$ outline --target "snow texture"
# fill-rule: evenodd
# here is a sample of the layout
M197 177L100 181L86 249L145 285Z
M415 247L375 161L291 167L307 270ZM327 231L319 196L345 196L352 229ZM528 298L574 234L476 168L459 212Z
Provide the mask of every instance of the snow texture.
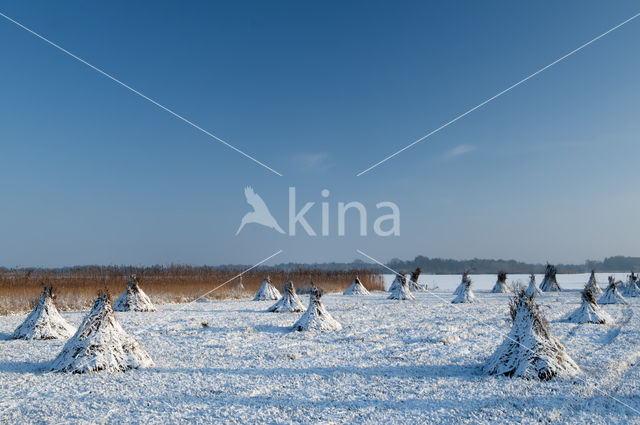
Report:
M51 365L51 370L64 372L81 373L104 370L111 372L124 371L130 369L144 368L154 366L153 362L149 356L133 338L120 325L109 302L109 296L101 293L96 300L92 308L72 338L67 341L59 355L54 359Z
M617 289L618 284L613 276L609 276L609 284L604 293L599 300L599 304L626 304L627 302Z
M29 340L36 339L65 339L70 337L76 330L59 313L53 302L52 290L51 286L45 286L37 304L21 325L16 328L12 335L14 339L25 339Z
M581 294L582 303L581 306L567 317L566 321L579 324L591 323L598 324L612 324L614 321L612 317L598 305L593 291L593 287L589 282Z
M148 296L142 290L138 284L135 275L131 275L129 283L126 288L124 293L114 302L113 309L116 311L121 311L152 312L157 310Z
M557 270L554 265L547 264L544 278L540 286L540 290L544 292L557 292L562 291L557 281L556 273L557 275Z
M397 278L400 284L396 284L394 288L388 298L392 300L416 300L410 289L406 281L406 275L398 275Z
M47 373L51 361L60 351L66 340L13 340L8 338L28 314L0 315L0 390L0 424L7 424L220 424L452 424L639 424L640 403L640 298L629 298L630 305L621 304L601 306L616 320L616 325L576 325L561 320L580 306L580 293L590 273L558 275L558 281L565 291L537 296L551 331L585 373L573 379L529 380L484 374L481 367L511 329L507 294L490 294L496 275L472 275L477 302L460 309L449 303L453 291L460 281L460 275L421 275L419 281L441 289L415 294L416 302L404 303L386 299L389 293L372 291L369 297L348 297L341 294L324 294L322 302L344 329L339 332L291 332L298 315L263 313L265 306L248 299L212 300L189 304L161 304L157 313L116 312L118 321L146 350L156 363L154 368L130 370L125 373L97 373L77 374ZM77 328L88 311L63 311L60 315ZM512 274L508 281L528 283L528 275ZM396 277L390 274L384 276L386 286ZM596 273L600 282L606 282L607 274ZM617 279L625 279L628 272L617 274ZM300 295L306 307L309 297Z
M506 273L502 272L500 272L497 279L495 284L491 291L493 293L510 293L511 291L506 281L507 277Z
M326 309L321 300L323 293L322 291L314 286L311 290L310 297L309 306L306 311L294 325L293 328L297 331L338 331L342 329L342 325L334 319Z
M306 310L302 302L296 293L295 288L292 282L288 281L285 285L283 294L281 299L279 300L266 311L269 312L302 312Z
M252 301L274 300L278 300L281 296L280 292L271 284L270 276L267 276L264 280L261 286Z
M352 284L343 294L344 295L358 295L362 296L366 295L370 295L370 293L366 288L361 282L358 276L356 276L353 283Z
M562 345L552 334L535 301L535 297L528 298L525 292L521 290L515 297L511 305L512 328L508 336L484 365L484 370L489 374L499 374L511 377L536 378L543 380L548 380L555 377L570 377L580 373L580 368L569 356Z

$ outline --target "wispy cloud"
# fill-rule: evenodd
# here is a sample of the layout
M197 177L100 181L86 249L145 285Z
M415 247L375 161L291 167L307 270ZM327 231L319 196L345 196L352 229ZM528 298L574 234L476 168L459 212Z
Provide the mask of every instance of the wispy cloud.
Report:
M443 156L446 158L452 158L464 155L473 151L476 149L475 147L470 145L463 144L455 147L449 151Z
M324 172L328 170L334 166L330 161L330 156L326 153L318 152L320 153L303 153L295 154L293 158L294 162L297 164L298 168L310 171L319 172Z

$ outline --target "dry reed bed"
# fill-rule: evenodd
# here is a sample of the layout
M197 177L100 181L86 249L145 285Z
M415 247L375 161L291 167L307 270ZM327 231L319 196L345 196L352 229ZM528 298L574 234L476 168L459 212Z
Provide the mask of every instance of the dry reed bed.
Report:
M106 287L113 297L119 296L124 290L128 281L128 275L135 273L142 288L156 304L189 302L201 297L208 299L243 298L250 297L258 290L267 273L271 278L272 283L281 291L286 281L291 280L302 293L311 287L312 282L328 292L340 292L346 290L353 280L355 275L359 276L364 285L371 290L383 290L383 277L379 274L364 270L324 271L319 270L269 271L254 270L244 274L241 279L235 278L242 270L223 270L208 268L194 268L186 266L174 266L166 268L157 267L145 268L121 267L93 267L61 271L55 270L38 270L34 271L12 270L0 274L0 315L27 312L33 308L42 289L42 284L52 285L56 294L56 304L60 310L79 310L88 309L99 291ZM226 284L213 292L208 292L226 282Z

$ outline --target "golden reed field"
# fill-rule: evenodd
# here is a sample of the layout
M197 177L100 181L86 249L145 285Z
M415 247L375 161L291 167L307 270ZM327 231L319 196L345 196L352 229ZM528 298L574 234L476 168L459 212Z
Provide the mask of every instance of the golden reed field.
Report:
M190 302L204 295L208 299L240 298L253 296L260 286L266 275L270 276L272 284L281 290L287 280L291 280L299 291L303 291L311 287L312 282L328 292L340 292L347 289L357 274L366 287L372 290L383 290L383 280L380 274L365 270L326 271L318 270L269 271L253 270L242 275L241 279L235 278L242 270L223 270L204 267L176 266L164 267L76 267L70 270L11 270L0 272L0 315L25 312L33 308L42 290L42 284L53 285L57 305L60 310L79 310L89 308L99 291L106 288L114 299L124 291L129 279L129 274L136 274L140 286L150 297L154 303ZM225 285L211 293L206 293L228 281Z

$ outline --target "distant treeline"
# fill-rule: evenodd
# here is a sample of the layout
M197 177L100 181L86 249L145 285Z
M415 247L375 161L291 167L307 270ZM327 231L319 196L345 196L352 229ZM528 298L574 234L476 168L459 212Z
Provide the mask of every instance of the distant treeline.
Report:
M479 274L495 273L502 271L509 273L543 273L547 264L537 264L508 260L481 259L459 260L432 258L417 256L414 260L404 261L397 259L391 260L387 265L391 268L398 271L410 271L419 266L424 274L456 274L466 270ZM588 272L593 269L600 272L615 272L640 271L640 257L632 257L616 256L606 258L602 261L588 260L581 264L555 264L559 273L579 273Z
M457 274L467 270L476 274L490 274L502 271L509 273L543 273L546 265L541 263L537 264L512 260L478 259L460 260L436 258L418 256L411 260L393 259L387 263L388 267L394 270L408 272L419 266L424 274ZM162 265L138 267L134 266L79 266L47 269L29 268L23 268L22 270L44 271L62 274L70 274L83 273L100 275L157 274L164 274L174 275L182 272L191 273L206 273L214 271L236 271L249 269L251 265L229 265L214 266ZM263 266L253 269L255 273L285 272L292 273L300 273L304 271L342 272L363 270L380 273L391 273L388 269L377 264L369 263L359 260L348 263L314 263L310 264L296 263L284 263L271 266ZM602 261L588 260L581 264L554 264L557 268L559 273L581 273L588 272L594 269L599 272L617 272L640 271L640 257L613 256L606 258ZM0 272L10 272L10 269L0 267Z
M527 263L514 260L492 259L478 259L460 260L436 258L431 258L423 256L418 256L411 260L393 259L386 264L389 268L401 272L410 272L419 266L424 274L457 274L467 270L477 274L491 274L503 271L510 273L544 273L547 263ZM606 258L602 261L588 260L581 264L555 264L559 273L580 273L589 272L593 269L599 272L617 272L640 271L640 257L615 256ZM292 270L308 268L327 271L332 270L365 269L382 273L390 273L390 270L378 265L357 260L351 263L299 264L295 263L281 264L274 266L275 269Z
M250 264L231 264L212 266L205 265L199 266L177 264L142 266L120 265L89 265L45 268L35 267L19 267L25 273L30 272L47 273L65 275L84 274L106 276L112 275L121 276L127 276L131 274L177 275L182 274L201 273L205 274L214 271L233 271L238 272L249 269L255 272L264 273L280 272L293 273L299 273L313 271L320 271L328 273L353 271L355 273L360 270L376 273L385 269L378 265L364 262L360 260L356 260L350 263L310 263L306 264L300 263L284 263L271 266L262 266L256 267ZM17 270L13 268L0 267L0 273L11 273Z

